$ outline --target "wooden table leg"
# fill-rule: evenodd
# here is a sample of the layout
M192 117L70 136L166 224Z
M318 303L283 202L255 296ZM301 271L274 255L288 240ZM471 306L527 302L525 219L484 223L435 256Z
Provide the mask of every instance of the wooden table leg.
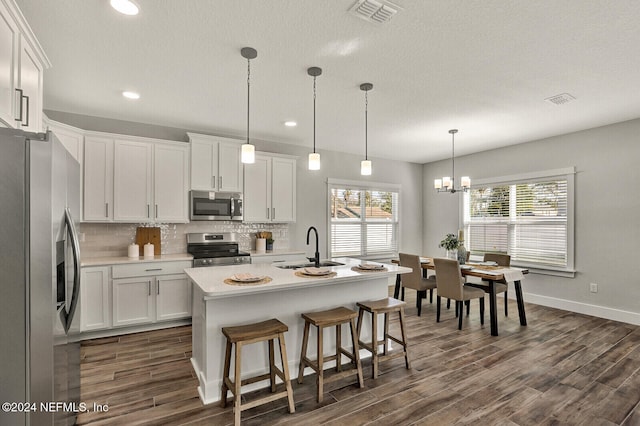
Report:
M399 299L399 295L401 284L401 275L397 273L396 280L394 291L394 297L395 299Z
M520 279L516 281L514 281L514 285L516 293L517 303L520 321L521 326L527 326L526 316L524 302L522 292L521 283Z
M490 290L489 294L490 310L490 314L491 336L498 336L498 332L497 309L497 304L495 288L495 283L493 280L489 280L489 286Z

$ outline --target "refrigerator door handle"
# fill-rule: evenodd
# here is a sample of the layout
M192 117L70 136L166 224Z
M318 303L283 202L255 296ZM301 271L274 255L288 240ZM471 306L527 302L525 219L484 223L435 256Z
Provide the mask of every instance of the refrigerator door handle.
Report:
M65 222L71 242L74 264L74 282L70 306L68 312L63 308L60 312L61 318L65 329L65 333L69 331L77 306L79 298L81 269L79 244L73 219L69 208L65 208Z

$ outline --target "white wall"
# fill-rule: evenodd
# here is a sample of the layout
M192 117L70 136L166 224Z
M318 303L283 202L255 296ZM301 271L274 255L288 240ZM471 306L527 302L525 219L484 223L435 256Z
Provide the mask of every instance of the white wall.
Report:
M471 176L471 180L500 176L572 166L576 167L575 218L575 265L577 272L574 278L529 274L523 282L525 300L541 304L636 324L640 324L640 267L638 243L640 238L640 119L456 158L457 173ZM423 165L424 194L423 253L439 255L438 243L447 232L452 232L459 228L459 201L462 195L438 194L433 190L433 179L450 173L452 161L448 160ZM590 293L589 283L598 283L598 293Z

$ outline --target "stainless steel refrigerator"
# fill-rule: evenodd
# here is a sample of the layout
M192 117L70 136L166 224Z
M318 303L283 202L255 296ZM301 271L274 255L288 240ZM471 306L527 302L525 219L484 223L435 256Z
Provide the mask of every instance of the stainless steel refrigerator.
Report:
M30 133L9 129L0 129L0 403L3 403L0 418L0 425L30 425L73 424L80 408L80 352L77 337L79 330L79 313L77 309L80 287L80 255L76 230L80 209L80 165L51 133Z

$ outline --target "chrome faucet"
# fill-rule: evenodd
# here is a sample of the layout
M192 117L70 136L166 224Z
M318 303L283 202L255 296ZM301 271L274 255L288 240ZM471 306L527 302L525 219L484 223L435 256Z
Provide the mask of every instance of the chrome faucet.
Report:
M306 244L309 245L309 240L310 234L312 230L315 232L316 242L315 253L315 257L313 258L308 258L309 261L313 261L316 268L320 266L320 264L319 245L318 240L318 234L317 229L313 226L312 226L308 229L307 233L307 237Z

